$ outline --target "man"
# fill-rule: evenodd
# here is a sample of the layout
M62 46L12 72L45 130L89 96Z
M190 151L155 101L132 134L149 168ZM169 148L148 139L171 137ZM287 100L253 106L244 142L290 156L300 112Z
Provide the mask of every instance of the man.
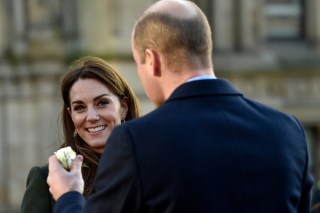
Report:
M50 173L47 181L50 186L50 190L57 202L54 212L128 212L185 213L226 212L265 213L308 212L312 179L308 171L308 152L303 127L295 118L248 99L231 86L229 82L215 77L211 60L212 41L210 28L206 18L200 9L193 2L181 0L160 0L147 9L135 25L132 36L132 48L139 75L147 95L158 108L152 112L138 119L126 123L115 128L109 139L101 159L94 185L95 192L85 202L81 196L83 185L80 168L81 156L77 157L70 172L65 172L54 155L49 158Z

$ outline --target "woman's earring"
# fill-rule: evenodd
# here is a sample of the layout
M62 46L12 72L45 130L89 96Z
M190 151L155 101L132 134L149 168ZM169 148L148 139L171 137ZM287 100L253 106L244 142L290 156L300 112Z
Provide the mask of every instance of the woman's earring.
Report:
M126 114L127 116L126 112L123 111L121 114L121 123L125 122Z
M121 123L124 123L125 121L125 117L127 116L123 115L121 119Z
M78 134L76 128L73 133L73 137L76 137L77 135Z

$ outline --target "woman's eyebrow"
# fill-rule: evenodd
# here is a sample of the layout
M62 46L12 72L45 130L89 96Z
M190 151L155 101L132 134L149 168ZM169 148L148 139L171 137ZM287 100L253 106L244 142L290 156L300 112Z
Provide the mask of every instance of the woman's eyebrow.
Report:
M110 96L110 94L102 94L100 95L99 95L93 99L95 101L105 96ZM76 100L72 102L71 105L76 104L80 104L84 102L80 100Z

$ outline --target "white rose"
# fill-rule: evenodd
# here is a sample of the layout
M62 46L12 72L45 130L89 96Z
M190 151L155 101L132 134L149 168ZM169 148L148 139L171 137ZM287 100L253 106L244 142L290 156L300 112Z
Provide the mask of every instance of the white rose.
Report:
M72 149L70 146L59 149L55 152L54 153L57 157L60 162L65 169L70 170L71 168L72 161L75 159L76 155L76 154Z

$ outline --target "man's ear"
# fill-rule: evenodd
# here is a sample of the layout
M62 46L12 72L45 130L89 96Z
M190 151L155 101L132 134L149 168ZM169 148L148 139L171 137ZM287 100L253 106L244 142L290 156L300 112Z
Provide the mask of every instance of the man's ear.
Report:
M149 65L152 70L152 73L154 76L161 77L161 66L159 53L157 51L150 49L146 49L145 52L146 64Z

